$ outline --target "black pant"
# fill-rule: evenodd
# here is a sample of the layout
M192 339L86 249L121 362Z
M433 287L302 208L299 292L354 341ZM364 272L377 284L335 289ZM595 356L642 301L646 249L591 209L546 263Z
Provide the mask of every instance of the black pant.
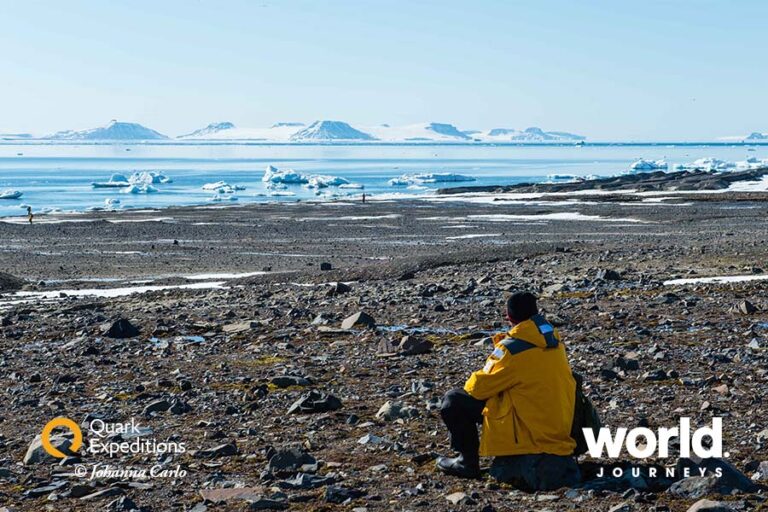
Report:
M451 447L467 458L477 458L479 449L479 439L477 425L483 422L482 412L485 406L485 401L477 400L462 389L456 388L446 393L441 404L441 416L450 434Z

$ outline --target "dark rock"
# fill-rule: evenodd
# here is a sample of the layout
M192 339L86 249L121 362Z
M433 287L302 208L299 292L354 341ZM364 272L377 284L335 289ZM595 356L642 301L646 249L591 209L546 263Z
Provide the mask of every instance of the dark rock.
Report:
M602 269L597 272L596 277L598 279L608 281L617 281L622 279L622 276L616 271L608 269Z
M320 263L320 270L323 271L329 271L333 268L331 264L327 262L324 262Z
M342 504L349 500L353 500L362 497L365 493L359 490L330 485L326 489L325 496L325 500L330 503Z
M172 404L167 400L163 399L159 399L152 402L145 406L142 413L144 416L148 416L155 412L164 412L170 409Z
M287 414L298 413L315 413L326 412L336 410L342 407L341 401L333 395L322 393L316 390L312 390L291 405Z
M278 473L293 473L300 470L306 466L313 466L317 464L316 459L307 452L299 448L281 448L268 453L268 457L269 461L267 467L268 471Z
M232 443L228 443L217 446L213 448L201 450L194 452L193 456L197 458L215 458L232 456L237 455L238 451L236 445Z
M102 328L103 335L110 338L121 339L135 337L139 335L140 333L139 329L137 328L127 320L123 318L121 318L111 324L105 324Z
M331 297L341 295L349 292L353 289L348 285L342 282L337 282L333 283L326 294L327 296Z
M271 384L272 384L279 388L285 388L293 386L308 386L313 383L308 379L303 377L293 376L285 376L277 376L270 379Z
M399 352L404 355L413 355L424 354L430 352L433 346L433 343L427 340L416 337L412 335L407 335L402 338L398 347Z
M4 272L0 272L0 292L8 292L17 291L21 289L25 285L25 281L12 275Z
M742 300L742 301L735 305L731 308L731 312L746 315L750 315L757 312L758 310L750 301L746 300Z

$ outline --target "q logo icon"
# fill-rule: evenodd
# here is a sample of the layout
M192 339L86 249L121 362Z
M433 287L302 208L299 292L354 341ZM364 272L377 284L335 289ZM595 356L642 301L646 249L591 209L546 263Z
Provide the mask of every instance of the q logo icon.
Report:
M64 458L68 456L59 450L51 444L50 439L52 431L58 427L64 427L70 430L74 436L68 451L77 452L82 445L83 437L80 427L71 419L64 417L57 417L47 423L44 427L41 434L41 442L44 449L47 453L56 458Z

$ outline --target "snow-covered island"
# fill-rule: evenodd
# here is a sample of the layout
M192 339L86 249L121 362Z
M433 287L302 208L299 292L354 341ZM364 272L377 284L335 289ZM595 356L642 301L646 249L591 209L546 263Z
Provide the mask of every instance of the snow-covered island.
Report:
M24 140L66 143L72 141L96 143L100 142L233 142L252 142L294 144L340 143L371 143L375 144L402 143L450 143L457 144L490 143L578 143L586 140L583 136L561 131L545 131L535 126L521 130L510 128L495 128L484 130L464 130L453 124L442 122L428 122L397 126L382 124L370 126L354 126L347 122L336 120L318 120L308 123L284 120L262 128L239 127L229 121L215 122L175 137L169 137L155 130L137 123L112 120L104 126L81 130L65 130L37 138L30 136Z

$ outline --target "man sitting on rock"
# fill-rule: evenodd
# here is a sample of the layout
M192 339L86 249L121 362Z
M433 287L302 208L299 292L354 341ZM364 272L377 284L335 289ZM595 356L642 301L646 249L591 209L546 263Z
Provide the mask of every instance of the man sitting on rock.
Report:
M549 490L577 484L581 476L573 455L576 443L571 436L576 386L559 333L538 312L535 296L527 292L518 292L509 297L506 307L506 319L512 327L508 332L493 336L494 349L481 370L472 373L462 389L453 389L444 396L440 412L450 434L451 446L460 454L457 458L439 457L436 466L444 473L466 478L476 478L480 475L479 456L495 456L490 472L496 479L530 490ZM478 423L483 423L482 441L478 439Z

